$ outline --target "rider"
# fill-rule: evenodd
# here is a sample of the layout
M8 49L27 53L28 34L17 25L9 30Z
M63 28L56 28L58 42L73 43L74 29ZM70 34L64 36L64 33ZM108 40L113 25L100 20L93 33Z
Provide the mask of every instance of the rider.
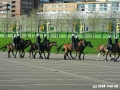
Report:
M76 34L75 40L76 44L79 40L79 39L77 35Z
M71 37L72 41L72 45L74 51L75 49L75 38L73 33L72 35L72 39Z
M48 46L49 44L49 39L48 41L46 34L43 39L43 41L44 45Z
M38 47L39 52L40 50L40 43L41 39L39 34L37 34L36 39L36 43Z
M12 40L13 42L13 46L16 50L16 45L17 39L15 34Z
M114 42L115 46L118 42L118 37L116 35Z
M113 46L111 36L109 36L108 39L108 46L111 51L112 49L112 44Z
M18 34L16 38L16 44L19 45L20 44L20 40L21 40L20 34Z

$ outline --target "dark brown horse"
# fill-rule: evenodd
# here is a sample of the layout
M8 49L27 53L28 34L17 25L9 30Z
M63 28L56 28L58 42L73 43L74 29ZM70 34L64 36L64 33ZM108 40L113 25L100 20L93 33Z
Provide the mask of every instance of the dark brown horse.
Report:
M22 59L24 57L25 53L24 49L25 49L31 44L31 40L22 40L24 39L21 40L19 45L17 45L16 50L14 47L12 43L7 44L4 46L0 48L0 50L3 49L3 53L7 48L8 50L8 58L12 57L11 56L10 54L12 51L12 53L15 59L18 51L19 51L19 55ZM14 51L16 51L15 55L14 52ZM22 50L22 54L21 52Z
M44 54L44 58L49 59L49 56L50 56L50 50L51 50L52 46L57 46L57 42L49 42L49 45L48 46L43 43L40 44L40 51L38 51L38 47L36 43L32 43L30 47L30 50L29 50L29 56L31 58L31 53L32 53L32 58L35 58L36 54L37 54L37 52L39 52L39 54L40 55L39 58L43 59L43 57L42 57L42 53ZM47 57L45 56L45 51L47 51L48 54ZM35 54L33 54L33 52L35 52ZM36 51L36 52L35 51Z
M24 51L30 44L31 46L32 41L30 39L26 40L21 39L20 43L17 48L16 51L15 58L19 49L20 50L22 51L20 58L21 57L22 59L25 55L25 51ZM19 52L20 52L20 51L19 50Z
M118 52L118 45L113 44L113 47L111 51L109 49L108 45L104 45L106 44L98 46L97 50L94 52L98 52L99 50L98 58L97 56L97 61L99 61L99 58L102 52L104 57L105 54L105 61L108 61L107 56L108 58L108 54L111 58L111 54L114 54L113 58L115 58L115 53Z
M65 51L64 54L64 58L66 61L66 57L67 55L69 59L73 58L71 59L75 59L72 55L73 47L71 43L66 43L68 44L62 44L58 49L58 54L60 50L63 45L64 45L63 51L64 50ZM81 50L84 45L85 47L85 40L84 39L79 41L78 41L75 46L75 50L77 53L78 51L80 56L80 49ZM68 54L70 53L71 58L69 56ZM79 59L80 59L80 58L79 57Z
M81 47L80 51L79 52L78 58L81 59L81 54L83 54L83 58L82 59L86 58L85 57L84 49L88 46L91 48L93 47L92 43L89 41L85 41L84 43L85 45ZM77 56L77 51L76 54L75 59ZM82 38L81 40L83 40Z
M110 55L113 54L114 54L114 57L110 59L116 61L117 61L118 57L119 59L120 53L120 42L119 42L115 45L113 46L115 47L114 51L111 52ZM118 55L115 59L115 53L118 53Z

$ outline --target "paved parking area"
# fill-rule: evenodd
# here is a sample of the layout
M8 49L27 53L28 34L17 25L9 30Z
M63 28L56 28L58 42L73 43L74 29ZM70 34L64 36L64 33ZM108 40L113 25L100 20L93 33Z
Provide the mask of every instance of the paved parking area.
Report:
M85 60L77 60L79 59L71 60L63 60L63 54L51 54L50 59L41 59L35 58L37 59L30 59L28 56L28 52L25 56L25 58L19 58L19 56L17 56L17 58L10 57L12 58L7 58L7 52L0 52L0 90L100 90L98 89L105 90L120 90L120 60L116 61L118 62L110 61L105 62L103 56L101 56L100 61L97 61L97 55L86 55Z

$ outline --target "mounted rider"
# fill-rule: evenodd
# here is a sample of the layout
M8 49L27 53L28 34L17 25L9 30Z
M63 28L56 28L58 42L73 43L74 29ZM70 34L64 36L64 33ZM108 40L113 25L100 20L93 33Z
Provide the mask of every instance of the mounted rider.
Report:
M74 34L72 34L71 41L72 39L72 45L74 51L75 49L75 42L76 44Z
M115 46L118 42L118 37L116 35L114 42Z
M39 34L37 34L36 37L36 43L38 47L39 52L40 51L40 47L41 39Z
M21 38L19 33L16 38L16 46L17 48L20 44Z
M43 39L43 43L45 46L49 46L49 39L48 41L46 34Z
M75 39L76 45L79 40L78 36L76 35Z
M111 51L113 47L113 45L112 40L110 35L108 38L108 45L107 49Z
M15 34L12 40L14 49L16 49L17 38Z

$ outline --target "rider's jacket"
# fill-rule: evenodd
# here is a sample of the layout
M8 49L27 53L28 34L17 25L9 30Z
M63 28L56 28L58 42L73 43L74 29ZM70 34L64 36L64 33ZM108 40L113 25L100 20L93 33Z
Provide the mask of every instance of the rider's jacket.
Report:
M18 36L16 38L16 43L19 44L21 39L21 38L22 37Z
M41 39L38 35L36 38L36 43L40 43Z
M13 37L13 43L15 44L17 42L17 38L15 37Z
M75 43L75 37L73 35L72 37L71 40L72 38L72 43Z
M111 45L112 45L112 39L110 38L108 38L108 44Z
M114 44L117 44L118 43L118 39L115 39Z
M44 37L43 42L43 43L47 42L47 37Z
M76 44L79 40L78 38L75 38L75 39Z

